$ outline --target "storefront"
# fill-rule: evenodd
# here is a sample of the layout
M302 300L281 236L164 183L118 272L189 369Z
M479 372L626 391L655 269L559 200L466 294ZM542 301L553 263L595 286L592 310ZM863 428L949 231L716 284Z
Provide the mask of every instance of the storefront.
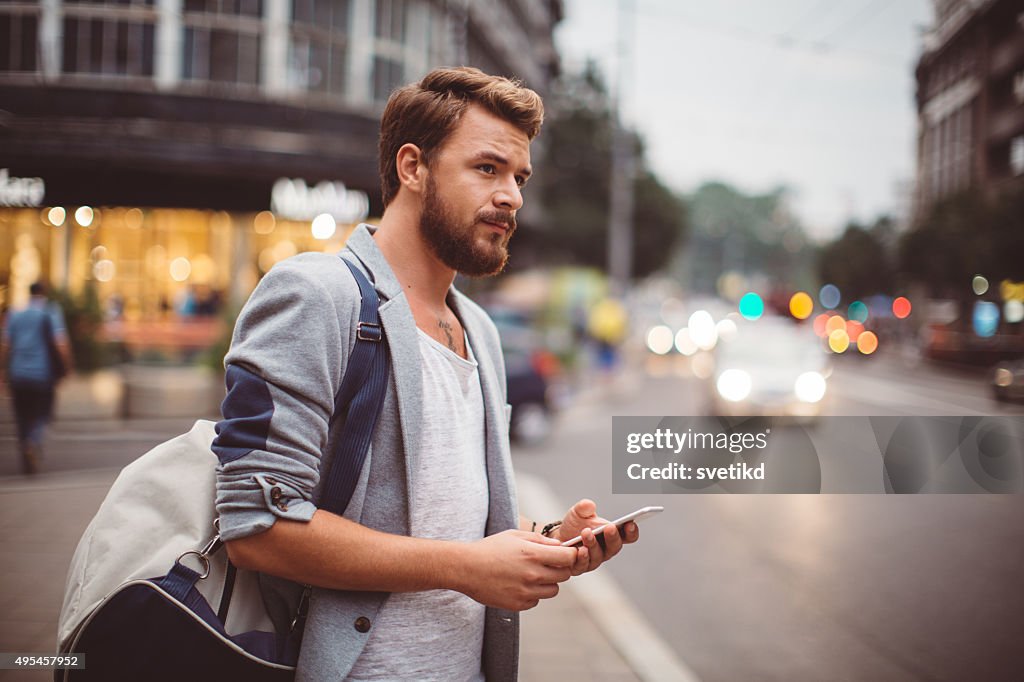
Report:
M102 311L104 337L133 348L209 346L219 333L223 316L237 310L263 274L278 261L304 251L337 252L356 224L367 217L371 204L367 192L347 189L341 181L322 181L311 187L302 179L280 178L263 191L263 210L228 210L143 206L127 204L67 204L60 202L61 192L47 186L45 177L20 175L15 168L6 169L0 214L0 278L3 308L22 305L27 299L30 283L41 280L80 299L91 288ZM248 196L258 196L256 186ZM113 195L108 184L107 199Z

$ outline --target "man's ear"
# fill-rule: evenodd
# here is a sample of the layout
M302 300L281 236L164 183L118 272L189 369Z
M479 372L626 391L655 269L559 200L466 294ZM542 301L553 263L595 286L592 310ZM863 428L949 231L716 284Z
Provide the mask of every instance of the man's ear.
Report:
M398 151L396 157L396 166L397 174L400 185L417 194L424 192L428 170L425 158L419 147L410 143L405 143Z

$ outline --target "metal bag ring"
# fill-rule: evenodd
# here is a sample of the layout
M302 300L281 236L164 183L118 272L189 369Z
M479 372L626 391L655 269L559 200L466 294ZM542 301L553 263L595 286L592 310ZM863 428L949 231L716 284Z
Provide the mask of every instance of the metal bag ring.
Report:
M199 576L199 580L207 578L210 574L211 564L208 558L201 553L193 550L189 550L180 555L176 561L177 563L181 563L184 558L189 555L193 555L198 558L203 568L203 573Z

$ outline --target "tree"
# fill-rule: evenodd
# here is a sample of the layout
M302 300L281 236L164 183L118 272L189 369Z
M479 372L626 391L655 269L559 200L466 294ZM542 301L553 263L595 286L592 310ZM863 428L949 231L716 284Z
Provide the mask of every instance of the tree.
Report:
M747 276L762 275L787 289L805 286L812 277L808 241L801 226L788 209L786 203L787 190L781 187L764 194L746 194L725 183L709 182L699 187L687 200L694 233L687 247L690 286L692 290L705 293L715 292L720 274L734 272Z
M900 243L900 268L912 279L926 284L933 295L947 298L968 299L972 297L970 282L975 275L984 275L991 283L1008 279L1018 281L1024 278L1024 187L1019 185L990 198L973 189L962 192L935 203L915 228L904 235Z
M821 280L836 285L842 293L844 300L852 301L880 293L891 293L894 282L894 273L883 241L891 227L891 221L887 218L880 218L871 229L867 229L855 223L849 224L841 236L821 249L818 259L818 273Z
M555 94L547 99L548 114L540 140L542 158L528 192L537 197L546 209L547 219L542 225L525 221L516 242L513 267L535 263L566 263L605 269L608 261L607 252L613 117L607 92L595 67L590 64L581 75L563 76ZM663 185L643 161L644 151L641 139L632 133L638 171L635 182L633 277L641 278L663 267L686 234L686 208L681 199Z

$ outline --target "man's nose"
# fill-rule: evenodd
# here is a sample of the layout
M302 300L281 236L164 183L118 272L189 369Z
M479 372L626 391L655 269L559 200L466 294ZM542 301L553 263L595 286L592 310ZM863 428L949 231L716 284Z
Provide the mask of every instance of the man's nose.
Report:
M492 198L495 207L507 210L515 211L522 207L523 203L522 193L520 188L513 178L501 185Z

